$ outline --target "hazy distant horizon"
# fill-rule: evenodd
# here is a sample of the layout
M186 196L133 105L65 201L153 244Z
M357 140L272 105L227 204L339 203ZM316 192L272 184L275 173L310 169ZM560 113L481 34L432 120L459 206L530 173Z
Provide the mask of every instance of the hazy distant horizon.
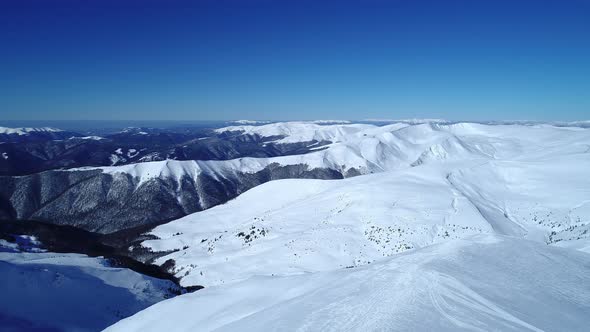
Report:
M305 122L322 121L331 122L348 121L351 123L366 123L379 125L396 122L416 122L418 123L425 122L459 123L463 122L470 123L495 124L537 124L570 125L584 127L590 127L590 119L585 119L570 121L546 121L524 120L489 120L485 121L469 120L424 119L363 119L359 120L341 119L304 119L282 120L250 119L218 120L4 120L0 119L0 127L53 127L65 130L83 130L106 129L116 129L128 127L141 127L164 128L196 127L194 128L220 127L238 124L239 121L251 121L254 123L241 123L248 125L261 125L269 123L286 122Z

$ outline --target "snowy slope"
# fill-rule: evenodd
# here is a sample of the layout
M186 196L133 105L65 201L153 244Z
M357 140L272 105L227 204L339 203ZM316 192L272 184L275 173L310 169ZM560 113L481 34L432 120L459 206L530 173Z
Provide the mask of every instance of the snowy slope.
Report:
M27 331L31 330L56 331L97 331L123 318L131 315L155 303L172 296L171 291L179 288L171 282L148 277L127 269L108 267L106 260L75 254L37 253L27 253L3 252L0 245L0 274L2 278L0 285L0 331Z
M311 169L334 169L347 178L342 180L291 179L267 182L222 205L159 226L150 232L158 238L141 243L150 250L170 252L155 261L161 265L174 263L173 271L184 286L203 285L207 289L161 303L114 326L112 330L311 330L517 330L582 331L590 324L590 171L590 128L532 125L423 122L406 122L380 126L367 124L273 123L255 126L243 125L219 129L218 134L263 136L277 144L309 142L309 153L269 158L244 158L216 161L163 161L99 168L102 172L136 178L128 190L140 193L139 186L168 179L178 182L171 189L179 198L185 181L204 175L232 186L272 165L303 165ZM117 277L98 260L68 255L67 262L49 254L19 254L18 259L0 257L0 268L10 281L0 287L13 300L1 302L0 319L15 324L30 324L21 320L28 308L15 290L32 291L22 298L42 297L32 308L39 311L40 323L50 326L54 315L70 329L84 322L113 321L147 306L166 296L159 283L122 269ZM89 294L65 292L74 317L50 310L48 297L57 297L64 279L68 289L95 289L115 302L94 301L92 310L82 313L72 304Z
M160 239L143 242L144 246L156 251L180 250L160 258L157 263L161 264L172 258L176 263L174 271L184 284L209 286L239 281L257 275L286 275L329 270L366 264L407 250L480 233L496 233L530 239L548 244L570 247L588 251L590 244L590 176L589 130L576 128L495 126L457 124L453 125L419 125L395 129L392 133L381 127L372 129L400 146L406 161L417 161L377 173L341 180L327 181L298 179L275 181L258 186L227 203L157 227L152 233ZM384 158L397 158L393 153L383 153ZM371 160L370 154L365 151L365 160ZM297 157L312 158L313 153Z
M283 275L328 270L360 265L413 248L425 246L448 238L492 231L491 227L468 200L454 192L444 177L436 172L417 172L415 168L402 173L374 174L340 181L304 180L289 180L273 181L255 188L225 204L158 227L152 233L161 239L142 243L155 251L184 249L161 258L157 263L162 263L171 258L176 261L176 273L186 285L212 285L230 282L261 274Z
M572 154L565 151L558 158L548 159L544 158L521 161L494 161L475 167L457 170L450 174L448 178L450 183L476 206L498 233L524 237L550 244L573 247L590 252L590 158L590 153Z
M159 303L110 327L105 331L164 331L316 331L587 331L590 317L590 256L582 252L551 247L535 242L494 235L480 235L461 240L455 240L396 256L362 267L284 277L257 276L230 286L216 286Z
M178 250L156 260L156 264L175 262L174 271L184 285L204 285L206 290L160 303L112 327L109 331L160 330L173 321L175 331L247 331L402 330L433 331L480 330L585 331L590 321L590 193L590 130L576 127L431 123L327 129L319 134L315 129L286 123L244 128L243 133L282 137L286 142L320 137L332 141L321 150L303 155L266 159L278 163L301 162L313 167L358 170L361 176L329 181L297 179L272 181L249 190L228 203L159 226L151 232L158 237L141 244L155 251ZM260 159L251 159L250 165L261 165ZM211 171L222 166L209 164Z

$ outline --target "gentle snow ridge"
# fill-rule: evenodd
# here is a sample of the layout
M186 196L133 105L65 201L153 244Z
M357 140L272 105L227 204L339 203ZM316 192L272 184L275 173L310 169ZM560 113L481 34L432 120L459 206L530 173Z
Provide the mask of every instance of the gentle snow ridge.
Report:
M233 132L242 132L248 135L258 135L263 137L282 136L287 136L276 141L278 143L289 143L306 142L315 140L320 141L336 141L346 136L364 129L367 129L375 126L359 124L344 124L322 125L317 123L303 122L283 122L281 123L275 123L259 126L250 126L246 125L238 126L232 126L216 129L216 133Z
M378 331L583 331L587 330L590 307L590 256L584 253L552 247L529 241L494 235L486 235L451 241L387 259L363 267L282 277L256 276L236 284L206 288L196 293L184 295L157 304L108 328L106 332L129 331L162 331L174 326L174 331Z

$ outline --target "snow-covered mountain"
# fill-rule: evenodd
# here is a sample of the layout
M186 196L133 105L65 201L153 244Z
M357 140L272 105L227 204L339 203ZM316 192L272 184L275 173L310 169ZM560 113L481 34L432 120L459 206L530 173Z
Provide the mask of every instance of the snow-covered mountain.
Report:
M262 120L253 120L241 119L243 120L238 120L230 121L230 123L241 125L250 125L265 124L270 123L270 121Z
M383 257L455 238L481 233L497 233L536 240L545 243L590 250L590 180L586 175L590 166L590 158L562 158L549 164L529 162L500 162L467 165L467 169L452 170L438 165L424 165L403 170L362 176L344 180L323 181L317 180L287 180L275 181L256 187L227 203L158 227L152 232L160 239L143 242L154 251L180 250L159 259L160 265L171 258L176 262L175 272L185 285L215 285L263 274L285 275L334 269L367 264ZM551 183L566 170L569 180L561 181L559 187Z
M281 166L304 165L311 169L327 169L336 170L347 176L403 169L429 161L476 160L498 160L509 159L525 153L536 154L545 153L551 157L551 150L559 154L562 147L579 151L587 151L590 138L589 130L573 127L561 128L545 125L531 126L509 125L485 125L473 123L463 123L444 125L429 123L414 125L399 123L383 126L362 124L322 125L306 122L289 122L255 126L234 126L217 129L217 133L234 133L238 136L256 136L269 139L265 144L273 143L278 145L295 144L305 142L309 143L310 152L291 155L266 158L245 157L232 160L193 161L185 162L168 161L148 166L144 164L131 165L118 168L101 168L107 173L129 173L139 177L144 177L148 174L162 174L157 170L163 167L185 170L179 173L173 172L177 178L185 174L195 173L195 167L212 175L230 172L255 173L272 164Z
M362 130L375 127L371 125L355 124L335 124L331 122L326 126L321 123L309 122L281 122L258 126L248 125L243 125L224 127L216 130L217 133L232 132L239 132L243 135L258 135L262 137L278 137L277 143L283 143L307 142L318 141L331 141L333 142L358 132Z
M282 164L306 163L313 168L325 167L347 171L353 169L362 174L398 169L422 163L427 159L506 159L525 153L539 153L547 148L554 149L558 146L570 146L586 151L589 136L588 130L576 127L557 127L546 125L527 126L519 125L488 125L473 123L440 124L436 123L424 123L413 125L406 123L396 123L384 126L377 126L368 124L320 125L300 122L278 123L260 126L234 126L217 129L217 132L234 132L244 136L255 135L271 139L276 143L283 144L299 142L309 142L318 146L316 152L312 151L302 156L292 156L278 157L272 161Z
M157 330L161 325L147 317L183 322L176 330L187 331L199 326L201 330L231 331L280 330L423 330L584 330L588 323L587 314L590 310L590 266L590 133L587 129L541 125L424 124L395 124L383 127L347 126L336 128L281 124L226 129L244 135L258 135L286 142L312 139L329 141L322 150L303 155L301 161L314 168L341 165L341 170L354 169L361 175L341 180L278 180L259 185L225 204L164 224L151 231L157 238L144 241L143 246L154 251L170 252L155 261L170 266L183 285L204 285L206 290L162 303L117 324L109 330ZM290 156L276 159L279 164L288 163ZM568 316L566 324L559 317Z
M590 240L590 128L536 124L487 124L432 121L406 121L386 124L290 122L251 125L247 123L213 130L209 136L192 139L195 143L228 158L189 160L162 160L111 166L68 168L19 177L0 177L0 217L10 219L33 219L107 233L162 224L124 248L136 259L145 258L175 274L183 286L205 286L205 290L164 302L113 327L128 330L160 329L181 320L177 330L294 330L358 329L365 325L371 330L541 329L556 330L555 321L571 312L565 330L581 330L590 305L588 284ZM112 150L125 159L139 150L128 146ZM477 279L484 275L494 279L486 284ZM544 305L531 306L533 299L542 299ZM401 299L402 304L393 305L387 299Z
M192 160L184 161L168 160L109 167L95 167L77 168L66 171L52 171L25 177L4 178L5 185L0 188L0 215L20 219L27 218L82 226L93 223L85 229L108 232L147 223L156 223L208 208L233 198L245 191L267 181L286 178L309 178L332 179L345 178L365 174L402 171L422 165L432 165L446 176L453 170L458 171L470 165L507 161L557 160L568 155L577 160L588 148L590 140L589 130L575 127L504 125L486 125L470 123L448 124L427 123L415 125L399 123L382 126L363 124L323 125L301 122L249 126L228 127L217 130L221 134L231 135L217 140L250 141L257 136L256 144L280 146L306 146L306 150L288 155L260 158L247 157L227 160ZM115 153L124 157L138 152L127 149L116 149ZM38 199L25 202L20 197L42 194ZM72 204L75 197L78 203Z
M159 303L105 330L108 332L129 331L290 331L587 331L590 309L590 255L577 251L551 247L540 243L509 237L489 234L472 236L459 240L452 240L425 248L394 256L361 267L285 276L258 275L231 285L219 285Z
M119 166L143 162L171 160L228 160L244 157L264 158L308 153L319 146L317 142L297 142L289 144L273 143L271 138L265 138L254 135L235 135L229 132L216 133L212 128L206 127L167 129L135 127L112 133L102 133L98 136L92 133L84 132L89 136L53 129L47 132L41 130L32 132L28 135L0 135L0 176L17 176L34 174L42 171L58 169L70 169L88 166Z
M18 128L0 127L0 142L14 142L18 143L27 142L34 142L51 140L62 139L66 139L72 137L78 137L83 135L50 127L22 127Z
M36 133L43 133L62 132L62 130L54 128L48 127L32 128L26 127L20 128L16 128L0 127L0 135L19 135L17 136L30 135Z
M248 191L229 202L160 226L151 233L159 239L146 241L142 245L155 251L176 251L159 259L157 263L175 261L174 271L184 285L216 285L246 279L255 275L285 275L328 270L367 264L386 256L448 240L483 233L491 233L520 237L554 245L590 250L590 152L590 130L575 128L504 126L490 126L470 124L438 125L427 124L414 126L400 125L360 129L348 135L342 135L339 142L330 144L326 149L304 155L272 158L277 164L301 163L313 168L350 167L367 174L342 180L325 181L296 179L269 182ZM260 159L243 159L229 168L249 172L261 169ZM206 171L228 166L230 162L219 162ZM173 176L178 178L190 171L180 169ZM298 125L293 127L294 137L301 137ZM335 131L327 128L326 132L346 132L341 128ZM163 174L151 171L156 176Z

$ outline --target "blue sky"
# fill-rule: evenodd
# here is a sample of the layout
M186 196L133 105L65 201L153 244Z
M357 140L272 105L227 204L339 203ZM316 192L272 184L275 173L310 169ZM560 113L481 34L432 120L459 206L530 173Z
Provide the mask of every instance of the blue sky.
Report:
M575 120L590 118L590 1L451 1L375 1L277 1L272 0L212 1L53 1L7 0L0 3L0 120L89 119L127 120L166 120L287 119L443 118L451 120Z

